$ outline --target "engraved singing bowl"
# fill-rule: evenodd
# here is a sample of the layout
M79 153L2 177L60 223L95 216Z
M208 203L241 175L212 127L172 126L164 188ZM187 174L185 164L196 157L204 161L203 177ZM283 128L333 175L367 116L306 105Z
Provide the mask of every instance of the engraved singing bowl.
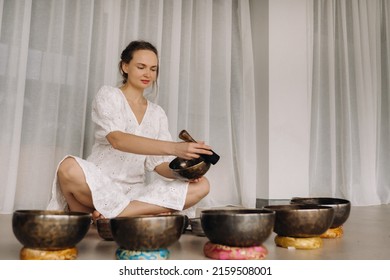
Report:
M210 155L206 155L204 154L200 155L205 161L210 163L214 165L219 161L220 157L218 154L217 154L212 150L211 149L212 154ZM192 142L196 143L196 141L186 130L182 130L179 134L179 138L187 142Z
M187 160L177 157L171 161L169 165L170 168L174 174L176 178L180 179L189 180L197 179L201 177L206 174L209 169L211 165L210 162L208 162L204 161L201 157L196 159Z
M291 204L313 204L333 207L335 211L334 219L332 224L329 228L336 228L344 224L348 218L350 214L351 208L351 204L349 200L339 198L323 197L304 198L300 197L296 197L291 199Z
M18 241L27 248L43 250L59 250L73 247L83 239L89 230L91 222L91 214L87 213L43 210L17 210L13 212L12 221L12 226L13 232Z
M164 249L178 241L185 227L185 215L173 214L171 215L147 215L128 217L118 217L110 219L111 229L114 241L120 246L118 247L128 250L151 250Z
M100 219L97 219L96 223L98 234L102 239L109 241L113 241L113 238L111 228L110 219L104 218Z
M326 232L332 224L334 217L334 211L333 207L317 205L292 204L288 205L273 205L265 206L264 209L272 210L276 213L274 229L275 233L280 236L304 238L309 237L317 237Z
M275 212L270 210L258 209L212 209L208 210L203 210L200 215L202 228L205 235L212 243L229 246L238 247L260 246L272 233L275 219Z

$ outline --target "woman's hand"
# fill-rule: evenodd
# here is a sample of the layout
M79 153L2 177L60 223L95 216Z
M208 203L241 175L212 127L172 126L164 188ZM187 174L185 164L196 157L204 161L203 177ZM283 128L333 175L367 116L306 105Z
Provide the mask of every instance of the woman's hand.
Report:
M202 181L204 177L202 175L202 177L195 179L191 179L187 181L191 183L196 183L201 181L201 179Z
M212 155L211 148L211 147L207 145L202 142L196 142L198 143L192 142L178 142L175 144L174 155L176 156L187 160L200 157L200 154Z

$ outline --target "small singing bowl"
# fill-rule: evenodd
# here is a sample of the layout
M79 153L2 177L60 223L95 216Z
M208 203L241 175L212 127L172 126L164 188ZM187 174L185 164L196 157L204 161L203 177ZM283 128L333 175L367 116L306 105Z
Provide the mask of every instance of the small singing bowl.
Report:
M275 212L270 210L260 209L210 209L208 210L203 210L200 215L202 228L205 235L212 243L217 244L235 247L244 247L259 246L272 234L275 218Z
M178 157L176 158L170 162L169 166L170 168L173 172L176 177L180 179L190 180L197 179L201 177L206 174L206 173L209 169L211 164L208 162L204 161L204 159L200 157L196 159L186 160Z
M350 201L343 199L339 198L321 197L305 198L298 197L290 199L292 204L312 204L325 206L329 206L334 208L335 213L333 222L330 228L336 228L344 224L350 215L351 205Z
M96 222L97 230L100 237L105 240L109 241L113 241L112 231L111 230L110 219L104 218L100 219L97 219Z
M12 225L13 232L18 241L27 248L43 250L59 250L73 247L83 239L89 230L91 222L91 213L75 212L40 210L17 210L13 212Z
M295 204L288 205L275 205L265 206L264 209L273 210L276 214L274 229L275 233L280 236L304 238L309 237L316 237L326 232L330 227L334 218L334 209L328 206Z
M171 215L160 215L152 216L147 215L128 217L118 217L110 219L111 229L114 241L120 246L118 247L128 250L152 250L165 249L169 246L178 241L183 231L185 224L185 215L173 214Z

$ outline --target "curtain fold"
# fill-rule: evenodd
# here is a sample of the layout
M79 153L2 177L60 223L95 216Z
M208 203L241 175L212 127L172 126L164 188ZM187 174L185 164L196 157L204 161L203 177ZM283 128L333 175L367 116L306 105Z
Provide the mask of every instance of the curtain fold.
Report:
M3 159L0 164L0 175L5 186L14 186L10 188L4 188L0 194L0 198L3 203L3 207L8 209L13 207L17 190L15 187L18 180L17 171L20 164L18 160L21 152L22 138L22 120L25 103L25 85L27 68L28 46L28 40L30 32L31 8L31 1L22 2L16 1L11 3L7 2L3 3L3 11L2 15L5 19L5 23L10 22L14 27L14 32L2 32L3 36L8 40L9 44L1 44L2 61L8 59L8 65L1 66L1 85L2 91L8 91L13 98L7 98L1 94L0 116L2 121L2 135L0 145L0 149ZM13 11L10 13L3 13L9 9Z
M386 1L360 1L315 1L311 3L313 8L313 28L312 87L310 171L310 195L344 197L351 200L354 205L372 205L390 202L390 180L385 170L390 165L389 146L389 97L390 93L389 82L389 40L388 35L390 31L389 18L390 4Z
M0 5L0 125L2 129L0 137L0 213L9 213L19 208L38 209L45 208L50 196L51 185L58 162L68 153L86 158L90 153L93 143L93 126L90 115L92 98L103 84L118 86L121 82L118 67L120 53L130 41L140 39L149 41L158 47L161 66L157 96L151 91L146 94L165 109L169 118L170 131L175 140L181 129L187 129L195 139L207 141L221 157L220 162L211 168L207 175L212 185L211 193L202 203L209 205L241 204L254 207L256 199L256 174L246 167L255 165L254 151L247 146L255 143L255 124L253 112L254 96L253 60L249 6L249 1L229 0L185 0L131 0L57 0L2 0Z
M256 156L257 154L256 133L256 128L255 95L254 66L253 55L244 55L253 53L252 46L251 26L250 21L246 15L250 14L249 7L249 0L243 0L239 2L239 16L240 20L239 25L239 33L242 37L237 41L241 42L242 64L243 73L242 74L242 92L245 96L242 99L240 111L240 128L238 148L236 152L239 160L237 162L239 178L240 179L239 184L242 203L251 207L255 207L255 203L253 200L253 193L256 193L256 184L252 184L256 181L257 160Z

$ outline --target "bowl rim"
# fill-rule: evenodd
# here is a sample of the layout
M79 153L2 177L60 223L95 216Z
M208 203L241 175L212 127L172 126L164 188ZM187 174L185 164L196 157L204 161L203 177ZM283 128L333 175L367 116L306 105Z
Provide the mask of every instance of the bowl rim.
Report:
M263 207L265 209L273 210L276 212L292 212L290 211L303 212L317 210L330 210L330 209L334 211L333 207L329 206L322 205L316 204L300 204L296 203L297 204L268 205Z
M238 209L206 209L201 211L200 214L200 218L202 218L202 216L212 215L217 216L248 216L269 215L274 215L275 211L267 209L257 208L249 208L243 209L245 208L242 208Z
M138 215L126 217L118 217L110 218L109 220L119 221L128 220L136 220L143 219L152 220L170 217L173 218L182 217L184 221L185 217L185 215L180 214L176 214L172 213L174 214L166 214L150 215L144 214L146 215Z
M33 216L37 217L42 216L48 217L51 216L55 217L62 216L67 217L71 216L78 217L88 216L91 217L92 215L91 213L78 211L74 211L56 210L48 210L30 209L32 210L24 209L18 209L13 212L13 215L20 215Z
M300 204L309 204L301 201L308 201L313 200L313 203L309 203L311 204L326 205L349 205L352 203L348 200L343 198L329 197L294 197L289 201L295 203L295 201L299 203ZM326 202L321 202L321 200L326 200ZM314 202L316 199L319 202Z
M96 220L96 224L98 225L101 224L105 224L110 223L110 220L112 219L108 218L100 218Z
M169 164L169 168L173 171L177 172L190 169L198 166L203 164L210 165L212 164L208 162L201 158L198 158L199 162L193 165L185 167L186 168L172 168L171 164L176 160L180 159L184 160L186 160L178 157L174 158Z

